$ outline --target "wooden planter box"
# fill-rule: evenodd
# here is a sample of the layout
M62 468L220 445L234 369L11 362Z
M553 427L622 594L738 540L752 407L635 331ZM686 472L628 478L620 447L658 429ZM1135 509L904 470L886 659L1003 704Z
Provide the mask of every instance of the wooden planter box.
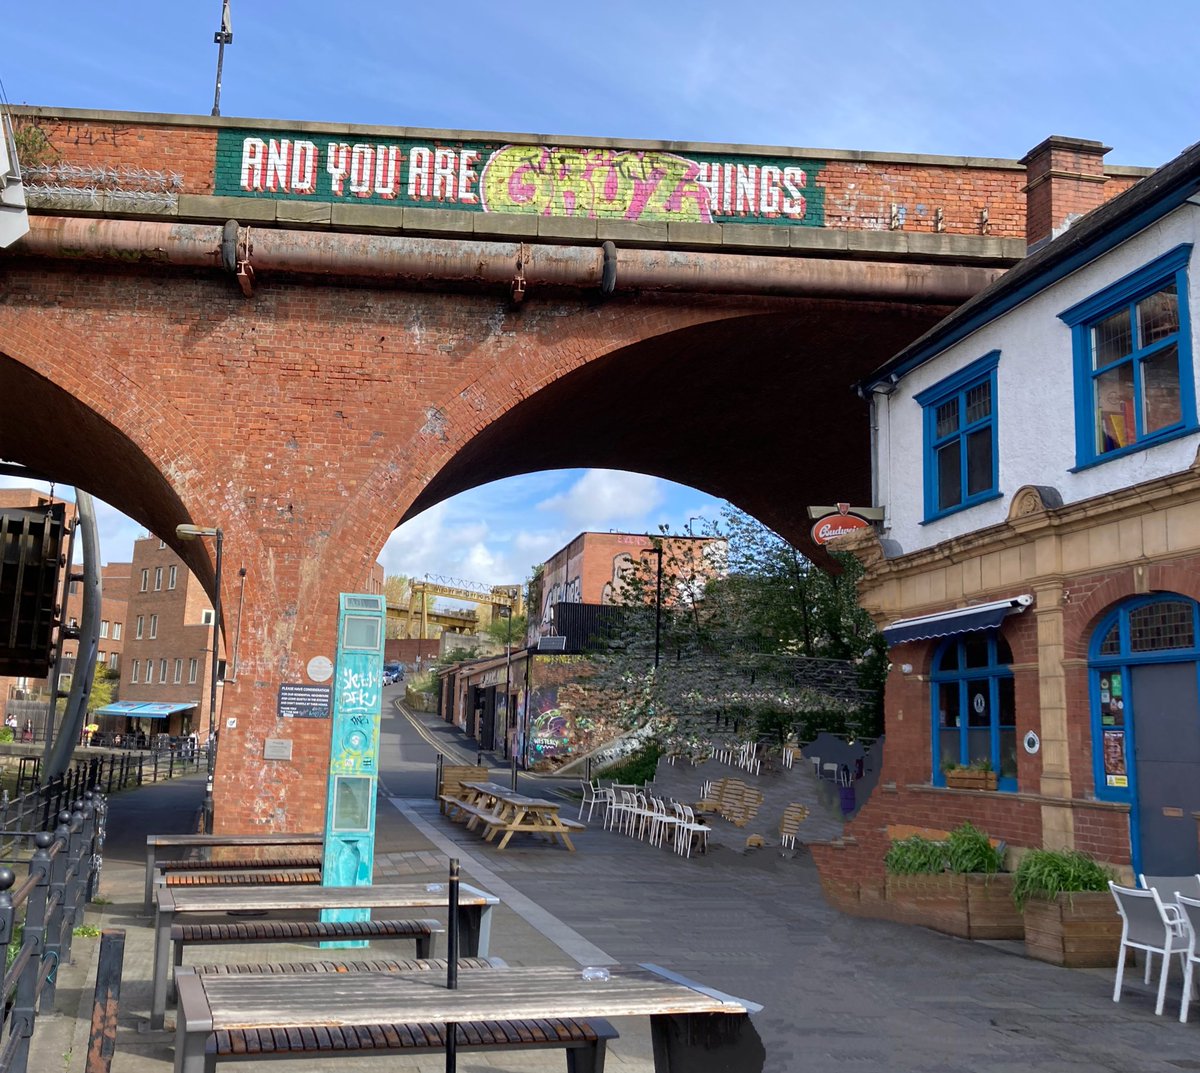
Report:
M1117 961L1122 931L1122 922L1110 892L1082 892L1071 894L1060 894L1056 900L1032 899L1025 904L1024 915L1026 952L1030 957L1067 967L1114 967Z
M953 769L945 772L946 787L958 789L985 790L995 791L997 787L997 774L993 771L985 771L966 769Z
M948 934L971 939L1018 939L1024 936L1023 918L1011 900L1013 876L1005 873L991 875L942 873L934 875L887 876L885 894L888 917L899 922L923 926Z

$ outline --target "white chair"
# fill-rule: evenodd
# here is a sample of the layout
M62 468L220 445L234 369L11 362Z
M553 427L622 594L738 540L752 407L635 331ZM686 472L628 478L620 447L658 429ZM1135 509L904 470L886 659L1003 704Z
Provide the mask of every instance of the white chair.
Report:
M619 830L623 833L625 821L633 805L632 794L627 790L614 790L614 798L607 810L605 820L605 829L612 830Z
M1126 949L1140 949L1148 954L1157 953L1164 955L1160 973L1155 1014L1162 1015L1171 954L1180 954L1186 972L1186 952L1189 939L1176 906L1165 906L1157 891L1122 887L1110 881L1109 885L1123 921L1123 927L1113 995L1113 1002L1119 1002L1124 969Z
M1197 948L1200 943L1200 899L1189 897L1181 892L1176 895L1176 902L1179 907L1188 938L1184 964L1185 969L1179 1021L1186 1022L1193 989L1193 966L1200 961L1200 953Z
M1145 889L1155 889L1164 905L1169 907L1176 903L1176 894L1181 893L1189 898L1200 899L1200 874L1187 876L1157 876L1138 873L1138 885ZM1153 955L1147 952L1145 960L1144 982L1149 984L1152 968Z
M634 836L636 826L636 837L641 839L648 830L652 830L655 813L646 794L642 792L638 792L635 797L635 803L629 817L629 836Z
M668 812L665 802L659 798L651 798L651 805L654 811L654 816L651 822L650 839L651 844L661 847L668 827L677 833L677 828L680 821L679 817ZM672 834L672 843L676 835Z
M677 833L676 848L677 852L690 858L695 838L698 834L704 852L707 850L707 834L712 828L696 821L693 810L690 806L680 805L682 821L677 827Z
M587 821L591 822L593 812L596 805L602 805L606 813L613 799L613 793L611 789L600 787L598 780L580 780L583 793L578 818L582 821L584 808L588 810Z

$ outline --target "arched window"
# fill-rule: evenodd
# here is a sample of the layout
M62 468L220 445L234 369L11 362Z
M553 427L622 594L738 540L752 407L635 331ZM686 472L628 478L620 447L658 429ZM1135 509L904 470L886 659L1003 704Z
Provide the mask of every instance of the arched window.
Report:
M997 630L972 632L947 639L936 652L932 677L933 785L945 786L944 769L959 765L987 765L998 774L998 789L1016 791L1017 785L1015 701L1011 648Z

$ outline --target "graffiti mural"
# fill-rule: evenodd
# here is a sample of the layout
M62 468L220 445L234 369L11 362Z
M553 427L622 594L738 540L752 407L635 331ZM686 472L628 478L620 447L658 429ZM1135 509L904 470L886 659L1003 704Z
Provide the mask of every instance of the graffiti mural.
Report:
M695 153L689 155L653 149L624 149L383 139L367 142L346 141L298 133L222 129L218 134L214 184L215 195L375 203L456 209L464 211L623 220L824 226L824 192L817 182L821 162L731 154Z

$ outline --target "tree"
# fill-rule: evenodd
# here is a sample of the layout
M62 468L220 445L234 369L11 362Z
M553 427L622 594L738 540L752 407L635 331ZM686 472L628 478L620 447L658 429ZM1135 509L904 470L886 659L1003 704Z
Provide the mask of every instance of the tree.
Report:
M511 644L518 647L523 644L527 625L527 614L515 614L510 617L494 616L484 629L484 633L497 644L506 645L511 639Z
M708 542L672 537L665 530L653 540L654 550L634 563L623 588L624 628L596 654L597 672L586 686L590 704L611 717L616 709L625 725L656 724L658 738L671 749L687 751L719 732L783 741L793 730L808 739L820 732L874 733L879 725L887 650L855 598L855 583L862 570L852 556L835 556L838 574L818 567L775 533L730 506L719 520L685 536L710 538Z

